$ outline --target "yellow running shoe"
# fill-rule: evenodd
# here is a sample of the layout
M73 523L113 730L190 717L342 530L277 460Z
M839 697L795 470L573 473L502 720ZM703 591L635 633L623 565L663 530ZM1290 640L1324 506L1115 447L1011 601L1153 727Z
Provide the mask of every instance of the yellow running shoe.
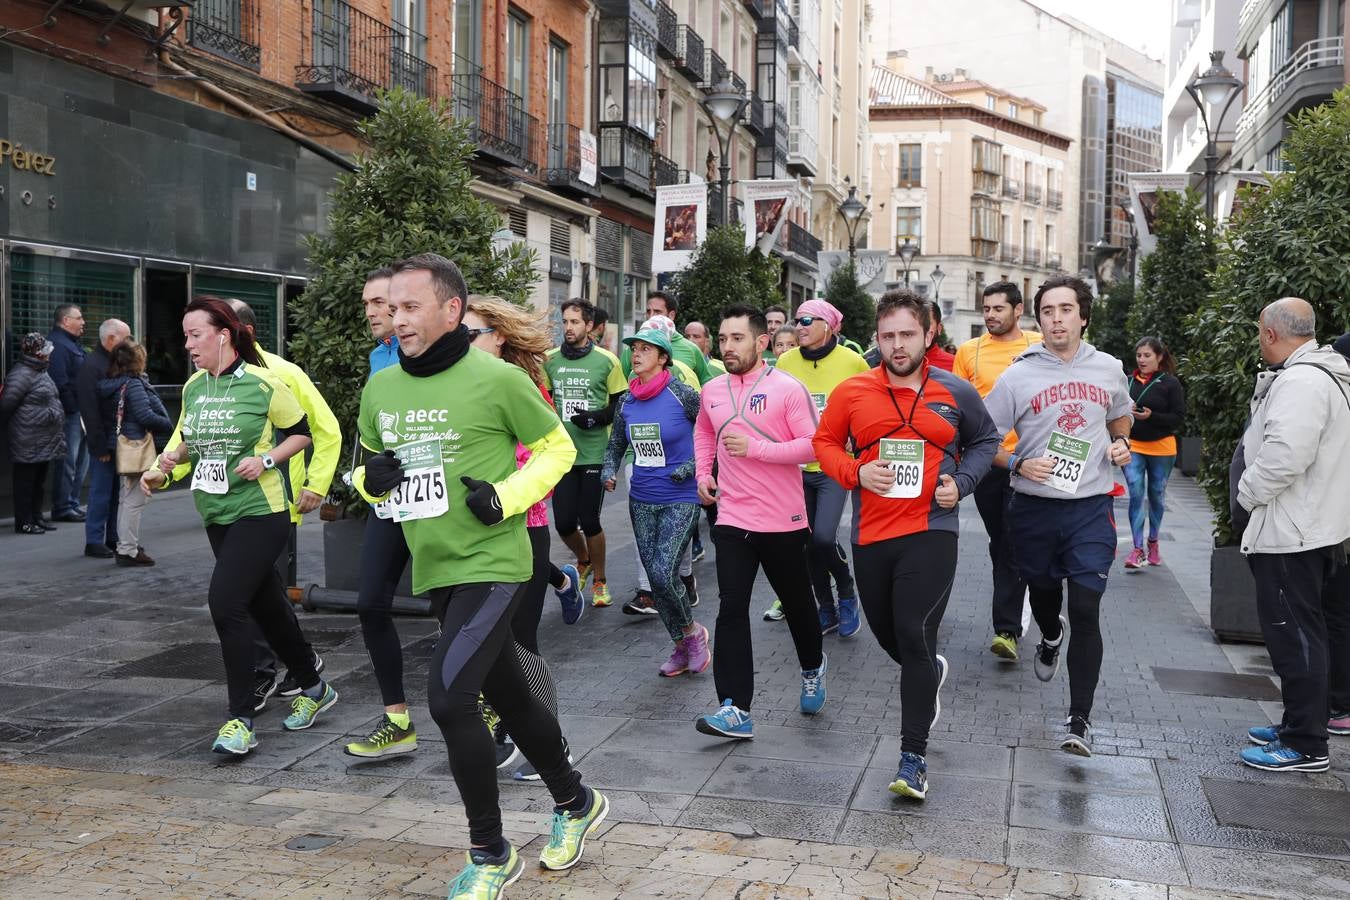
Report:
M592 604L593 607L606 607L610 606L612 602L606 581L598 580L593 585Z
M606 797L599 792L591 789L591 803L585 812L578 815L555 808L549 844L541 852L540 863L543 868L555 871L569 869L581 860L586 838L594 833L606 816L609 809L609 803Z
M576 566L578 573L578 583L577 590L584 591L589 580L593 574L593 564L589 561L583 563L579 561Z
M450 885L448 896L449 900L495 900L502 896L503 889L518 879L523 871L523 864L513 846L504 862L495 865L480 855L476 862L472 851L467 855L467 865Z

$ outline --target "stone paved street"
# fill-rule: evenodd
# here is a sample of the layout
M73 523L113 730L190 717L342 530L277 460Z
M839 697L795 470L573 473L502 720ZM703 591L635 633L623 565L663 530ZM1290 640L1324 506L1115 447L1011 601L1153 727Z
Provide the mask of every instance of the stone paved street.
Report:
M1350 896L1350 742L1334 738L1329 775L1268 776L1235 763L1245 728L1278 715L1278 703L1163 690L1155 668L1269 676L1262 648L1218 645L1207 628L1209 524L1199 490L1179 476L1170 490L1161 567L1128 576L1117 566L1102 609L1106 654L1094 717L1096 757L1083 761L1055 749L1067 701L1066 676L1042 686L1028 663L1003 664L989 653L988 568L983 529L971 503L963 504L959 577L939 641L952 666L929 754L931 789L925 805L902 802L884 791L898 757L899 673L865 629L851 642L830 636L829 703L816 720L797 713L798 672L785 625L756 619L756 740L732 746L695 733L691 720L716 705L710 673L666 681L655 676L669 644L658 622L590 609L577 627L563 626L555 604L546 607L540 641L560 688L564 727L586 780L612 796L612 816L581 868L561 878L530 870L514 896L952 896L1085 897ZM309 732L286 734L276 702L258 720L260 748L242 761L225 761L208 750L224 711L222 668L204 597L211 554L186 494L172 492L149 507L143 538L159 567L136 571L77 556L83 529L66 524L54 536L0 538L5 574L0 599L0 896L42 894L168 896L390 896L440 893L458 867L467 835L441 741L420 703L413 706L423 746L414 757L359 763L340 750L379 716L379 697L354 615L302 613L302 625L325 659L342 701ZM541 785L501 783L508 836L524 847L546 830L551 802ZM620 603L633 592L633 549L621 494L607 500L611 587ZM434 623L401 618L411 697L421 696ZM301 582L322 581L321 524L301 529ZM700 565L700 620L712 623L717 605L711 543ZM314 851L286 850L287 842L308 834L339 839ZM761 578L755 614L771 600ZM1294 798L1265 784L1309 789ZM1122 499L1116 515L1129 543Z

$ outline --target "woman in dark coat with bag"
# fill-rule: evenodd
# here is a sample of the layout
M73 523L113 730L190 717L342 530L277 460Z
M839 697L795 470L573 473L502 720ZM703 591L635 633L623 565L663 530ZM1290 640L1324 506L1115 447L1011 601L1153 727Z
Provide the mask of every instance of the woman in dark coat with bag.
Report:
M52 346L43 335L33 332L24 336L20 343L20 357L7 374L0 397L0 421L7 421L11 460L16 533L37 535L53 529L43 525L42 512L44 485L49 464L64 457L66 449L64 434L65 415L57 387L47 371Z
M120 566L153 566L154 561L139 544L140 523L143 510L149 499L139 486L141 474L153 465L155 454L153 434L169 435L174 428L163 403L151 386L145 373L146 355L143 347L129 340L115 346L110 353L109 374L98 382L100 414L104 423L115 423L109 433L109 445L105 450L113 455L120 480L115 563ZM144 453L139 463L128 465L143 446Z

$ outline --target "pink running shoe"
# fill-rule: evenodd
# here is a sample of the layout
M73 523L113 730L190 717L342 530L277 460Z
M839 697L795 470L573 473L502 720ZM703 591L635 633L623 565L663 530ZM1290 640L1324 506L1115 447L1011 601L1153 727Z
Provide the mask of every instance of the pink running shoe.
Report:
M1346 712L1332 711L1328 721L1327 729L1330 734L1339 735L1350 735L1350 712Z
M1145 553L1142 547L1134 547L1124 563L1125 569L1141 569L1146 563Z
M1162 562L1159 549L1159 544L1157 540L1149 540L1147 543L1147 561L1150 566L1160 566Z
M708 630L703 625L697 625L697 632L685 638L688 666L688 671L692 673L700 673L706 670L711 663L710 638Z
M662 664L659 670L659 674L664 677L675 677L689 670L689 654L687 645L688 639L675 642L673 651L668 660Z

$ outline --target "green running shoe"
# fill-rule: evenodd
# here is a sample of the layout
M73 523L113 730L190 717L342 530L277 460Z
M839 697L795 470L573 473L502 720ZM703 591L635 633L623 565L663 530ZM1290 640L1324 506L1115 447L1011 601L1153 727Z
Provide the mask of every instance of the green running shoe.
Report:
M258 745L256 734L241 720L236 718L229 721L220 728L218 735L212 746L214 752L223 754L246 755Z
M587 811L579 815L555 809L550 840L541 854L540 861L542 868L557 871L569 869L581 860L585 839L595 831L607 815L609 803L606 797L598 791L591 789L592 801Z
M486 700L480 692L478 702L479 708L479 712L489 731L496 735L500 722L500 717Z
M772 604L763 614L764 621L781 621L785 618L780 599L775 599Z
M518 879L523 871L523 865L514 847L511 847L503 864L491 864L483 857L476 863L472 852L466 854L467 865L450 885L448 896L449 900L496 900L502 896L503 889Z
M317 700L309 697L303 693L295 696L292 700L292 713L283 721L283 727L287 730L301 730L310 728L320 713L332 707L337 702L339 694L326 682L322 696Z
M410 719L407 729L400 727L385 713L380 723L365 740L346 744L344 751L349 755L366 758L375 758L414 752L417 748L417 736Z

